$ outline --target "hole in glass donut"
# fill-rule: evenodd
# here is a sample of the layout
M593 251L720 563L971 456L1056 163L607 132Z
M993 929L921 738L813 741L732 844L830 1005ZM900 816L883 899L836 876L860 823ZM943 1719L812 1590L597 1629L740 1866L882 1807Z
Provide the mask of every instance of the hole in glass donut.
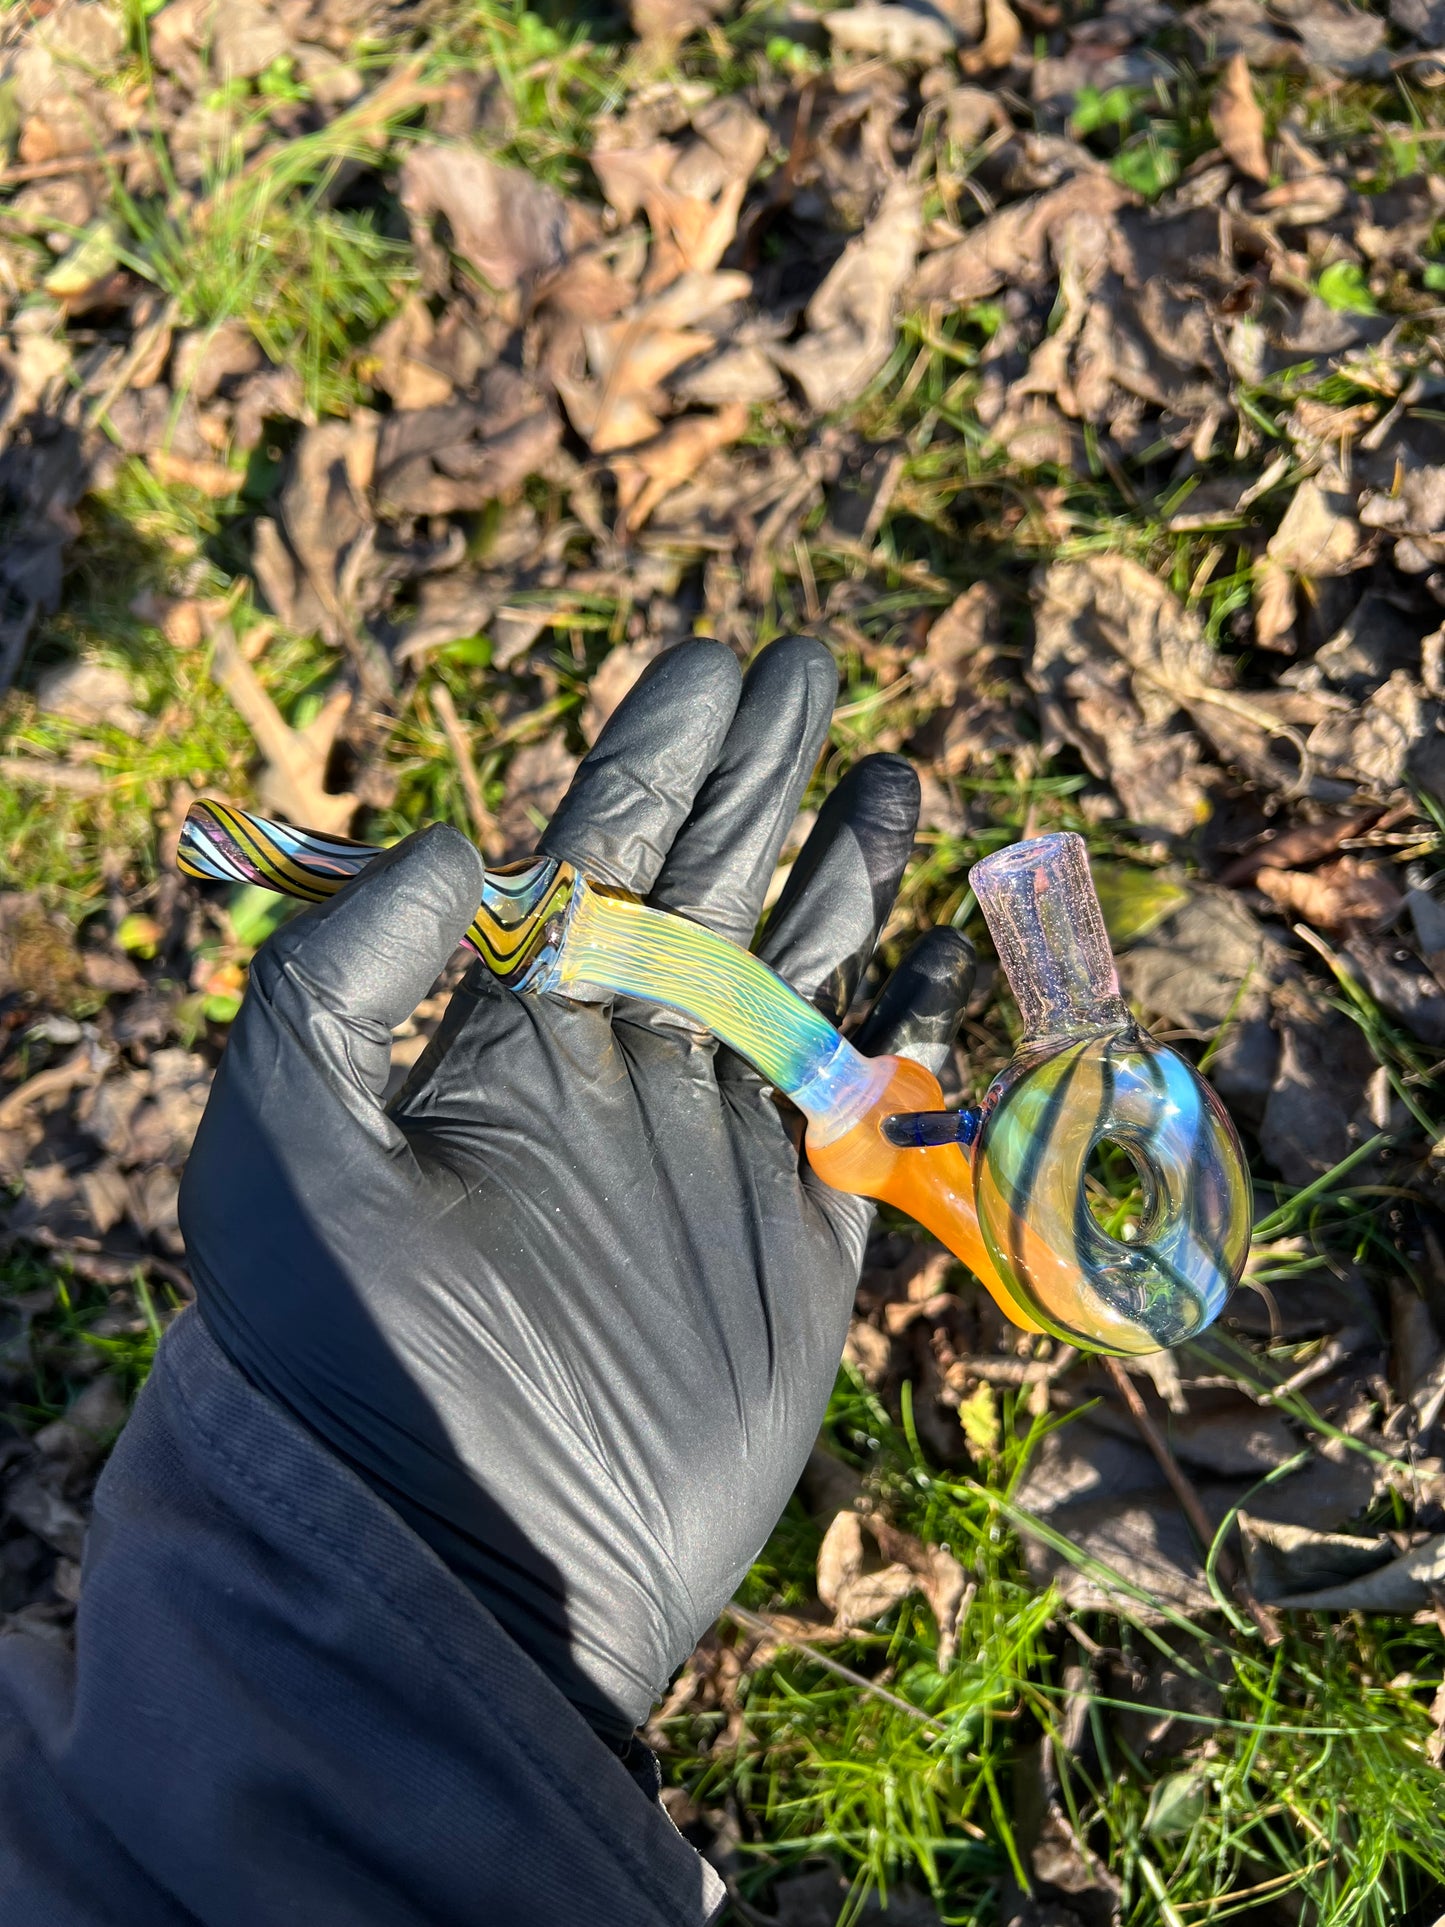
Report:
M1144 1157L1136 1147L1103 1136L1093 1144L1085 1163L1084 1180L1088 1207L1102 1231L1128 1245L1150 1235L1157 1198L1157 1185Z

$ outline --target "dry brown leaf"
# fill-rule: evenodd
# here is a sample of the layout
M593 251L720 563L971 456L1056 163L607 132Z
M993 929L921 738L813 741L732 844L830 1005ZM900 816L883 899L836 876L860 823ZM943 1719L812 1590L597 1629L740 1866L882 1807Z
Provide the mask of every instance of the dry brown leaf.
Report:
M1422 1042L1433 1047L1445 1046L1445 995L1428 966L1391 941L1371 942L1360 936L1350 936L1341 948L1381 1010Z
M736 441L747 429L749 413L746 403L732 403L712 415L687 416L671 424L648 443L613 459L622 525L628 529L641 528L667 494L690 478L707 457Z
M979 46L964 53L960 60L960 68L965 75L971 76L1004 68L1013 60L1023 42L1023 28L1006 0L985 0L985 29L983 39Z
M1360 705L1344 704L1313 727L1307 740L1308 753L1324 773L1358 784L1384 797L1405 783L1415 751L1435 728L1439 706L1423 702L1419 686L1405 670L1396 669Z
M588 331L589 358L604 383L604 397L642 395L657 389L675 369L707 352L713 345L713 338L699 330L653 326L644 319L628 318ZM593 435L594 449L599 445L598 436L603 434L602 446L618 445L605 439L605 429Z
M895 64L914 63L931 65L951 55L958 38L950 23L938 13L870 0L869 3L825 13L821 19L835 50L860 56L872 56Z
M863 1319L855 1317L851 1322L843 1354L844 1363L853 1367L870 1387L876 1390L886 1378L891 1364L892 1348L888 1335Z
M447 284L444 263L430 230L437 214L450 225L453 249L499 294L522 290L560 267L581 236L578 212L553 188L523 170L505 167L473 148L452 142L412 148L402 169L400 199L412 225L413 244L428 280L438 287Z
M884 365L893 349L900 293L913 270L922 229L920 190L912 181L894 181L885 192L873 220L850 243L806 307L806 331L798 343L772 350L774 360L796 381L815 410L829 410L856 398Z
M1254 205L1256 211L1285 216L1284 226L1306 227L1334 219L1349 203L1352 194L1346 182L1331 174L1311 174L1297 179L1283 182L1259 195Z
M206 404L233 379L254 373L266 365L265 355L251 331L239 322L228 322L212 328L190 330L176 338L170 376L175 391L189 395L197 405Z
M659 140L639 146L611 146L599 144L590 156L590 163L608 203L624 222L631 221L664 189L678 157L678 150L670 141Z
M1256 564L1254 574L1255 639L1260 647L1284 654L1294 654L1295 582L1290 570L1267 555Z
M934 1615L939 1629L938 1669L945 1672L957 1648L957 1625L967 1592L966 1574L956 1557L946 1548L929 1544L891 1524L878 1513L869 1515L867 1523L883 1557L899 1563L912 1573Z
M661 651L658 639L646 639L638 642L616 646L609 651L588 683L587 698L580 719L580 729L585 741L590 745L595 742L604 726L648 664Z
M291 56L293 49L291 37L280 19L258 0L225 0L225 4L216 6L211 33L211 56L218 78L222 81L253 78L260 75L276 61Z
M1445 1764L1445 1681L1441 1682L1429 1707L1429 1717L1435 1729L1427 1743L1426 1754L1432 1765L1438 1768Z
M167 486L188 486L211 499L221 500L235 494L245 480L244 474L223 464L159 449L148 455L147 464L155 477Z
M748 186L747 177L738 177L726 183L714 201L669 191L666 204L666 221L671 230L676 262L650 264L643 288L656 289L669 285L678 272L709 271L717 267L736 233L737 221Z
M76 1088L94 1083L104 1074L109 1062L109 1055L88 1042L60 1064L50 1066L35 1074L0 1100L0 1130L12 1129L32 1107L68 1093Z
M399 665L414 662L442 645L482 633L493 614L498 600L496 589L474 573L457 571L425 578L417 586L414 611L396 621L396 639L391 645L393 658Z
M734 401L757 403L779 399L785 392L785 386L777 369L763 347L756 343L743 343L724 348L685 370L670 385L670 391L677 400L695 405L715 407Z
M1039 697L1045 749L1072 742L1094 774L1111 782L1130 818L1156 833L1186 834L1205 816L1208 806L1197 737L1177 725L1178 714L1212 692L1219 665L1198 620L1156 575L1126 557L1110 555L1051 565L1044 575L1036 612L1035 641L1027 677Z
M141 736L149 720L135 702L140 692L128 674L115 667L81 659L65 662L43 673L36 685L36 704L41 713L59 715L84 724L99 724L115 728L131 736Z
M593 152L591 163L609 202L625 221L645 210L653 236L653 247L643 284L644 293L655 293L669 286L682 273L714 270L734 237L738 218L749 182L749 173L738 171L727 178L714 196L684 192L669 183L682 151L668 142L659 141L635 148L604 148Z
M862 1517L850 1507L837 1511L826 1531L817 1557L816 1582L820 1601L833 1612L835 1627L845 1629L879 1616L913 1592L921 1590L935 1616L939 1628L938 1666L946 1671L956 1651L958 1622L968 1591L965 1575L957 1559L944 1548L926 1544L915 1536L894 1526L877 1512ZM887 1564L879 1571L865 1572L863 1529L865 1524Z
M1267 182L1270 172L1264 137L1264 117L1253 90L1248 63L1242 52L1236 52L1228 62L1218 83L1210 107L1211 124L1226 154L1240 172L1259 182Z
M1355 499L1342 488L1326 486L1320 479L1308 478L1300 483L1255 569L1255 634L1259 645L1285 654L1294 654L1295 579L1308 582L1342 576L1364 567L1372 557L1373 545L1354 516Z
M381 567L376 555L376 531L368 496L375 470L380 418L366 409L354 409L348 420L325 420L304 432L293 451L291 471L280 496L281 518L294 560L291 564L273 529L263 552L261 524L257 529L256 570L268 593L283 561L294 570L290 615L282 604L272 604L289 626L318 627L331 645L359 650L362 611L369 580ZM358 665L370 680L377 671L364 658Z
M605 387L558 376L556 387L574 427L596 454L648 441L660 431L661 421L642 396L625 393L610 394Z
M861 1519L856 1512L844 1509L836 1514L825 1532L816 1560L816 1585L819 1598L830 1611L835 1610L843 1587L861 1574L864 1554Z
M249 663L242 656L229 623L221 622L212 633L212 674L248 726L265 763L257 787L262 806L295 824L327 832L345 832L358 806L358 797L346 792L330 793L325 787L325 772L340 725L351 706L351 693L343 688L332 693L315 719L302 731L287 725Z
M1262 870L1254 881L1255 887L1274 902L1319 929L1331 932L1381 928L1398 914L1404 899L1384 871L1348 854L1313 871Z
M1268 560L1305 578L1334 577L1358 568L1369 559L1358 523L1353 514L1354 501L1341 490L1324 488L1315 479L1307 479L1299 485L1280 524L1267 545Z
M1274 989L1272 1026L1278 1041L1278 1055L1258 1128L1259 1145L1266 1160L1291 1185L1304 1186L1323 1174L1356 1146L1369 1085L1379 1069L1360 1033L1343 1015L1318 1008L1317 997L1287 983Z
M1327 817L1318 822L1297 825L1263 842L1239 857L1220 874L1218 880L1222 887L1238 888L1252 881L1263 869L1286 869L1315 862L1334 853L1345 840L1361 835L1380 815L1379 809L1370 809L1347 816Z
M706 25L726 8L722 0L629 0L628 15L634 32L645 48L662 58L690 33Z
M690 271L680 277L665 290L655 293L634 306L631 317L644 327L664 329L687 329L713 318L733 303L740 302L752 291L752 279L748 274L735 270Z
M370 352L376 363L375 381L390 396L396 409L407 411L440 405L452 399L453 385L448 375L428 363L424 356L436 336L436 327L426 303L413 296L372 341Z
M930 627L924 648L912 667L915 689L941 704L951 704L970 683L970 661L995 640L999 617L999 598L990 584L979 582L964 590Z
M0 405L0 431L4 431L57 396L71 367L71 351L67 342L39 334L20 334L0 339L0 370L5 380L5 393Z
M879 1616L919 1589L918 1579L908 1566L897 1562L873 1573L862 1573L846 1581L839 1590L835 1606L835 1624L841 1627L857 1626Z
M667 290L637 303L622 318L590 325L583 331L591 379L583 382L563 373L553 377L573 425L597 454L648 442L658 434L667 402L660 385L677 369L710 353L716 338L695 326L750 291L751 278L741 273L697 272L684 273Z
M633 301L636 292L635 281L617 272L597 251L583 250L547 279L543 291L544 303L547 314L562 316L580 323L605 321L623 312Z
M1389 61L1382 48L1387 30L1386 21L1350 4L1348 0L1290 0L1274 9L1299 36L1309 62L1337 74L1381 76L1388 71Z
M940 705L906 745L912 755L929 759L934 770L923 775L925 804L934 827L959 834L964 826L956 793L944 780L978 768L988 768L998 756L1008 756L1019 768L1035 754L1022 721L1026 698L1020 686L1016 654L1004 645L999 597L990 584L976 583L933 623L924 650L913 664L913 681L923 701Z
M769 123L748 105L740 94L723 94L712 98L694 110L691 116L692 129L712 150L717 159L729 173L751 176L766 156L770 142ZM694 177L685 169L688 180Z
M1251 1585L1266 1600L1292 1609L1404 1613L1426 1603L1445 1581L1445 1535L1436 1535L1400 1554L1389 1536L1323 1532L1307 1526L1262 1519L1241 1512L1240 1523Z
M561 438L562 424L551 404L525 376L503 363L488 370L474 399L414 410L397 409L383 421L375 448L375 494L383 509L416 514L441 515L480 508L490 501L512 494L528 476L543 468Z
M986 299L1010 283L1040 283L1049 275L1050 239L1073 215L1083 212L1105 217L1138 199L1104 170L1090 169L1032 198L1001 208L955 244L926 256L913 276L905 297L910 304L945 302L963 305Z
M497 819L503 860L516 860L534 852L538 837L569 785L578 759L570 753L560 732L554 732L539 741L522 746L514 755L507 771L505 800Z

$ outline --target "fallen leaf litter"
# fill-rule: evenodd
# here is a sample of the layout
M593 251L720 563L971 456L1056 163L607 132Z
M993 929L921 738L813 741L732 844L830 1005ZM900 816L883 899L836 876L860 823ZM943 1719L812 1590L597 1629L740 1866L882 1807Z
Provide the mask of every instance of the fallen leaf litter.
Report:
M1263 1609L1424 1611L1445 1586L1445 1167L1424 1126L1445 1019L1440 813L1445 806L1445 474L1434 151L1385 94L1372 126L1340 132L1322 104L1342 87L1412 72L1423 113L1441 79L1438 7L1111 4L1071 25L1040 4L858 5L790 22L807 57L721 93L666 63L726 15L712 0L633 0L640 61L594 118L566 188L518 164L516 111L495 73L432 75L399 7L172 0L149 18L150 101L118 15L98 0L63 0L0 31L0 65L14 120L0 258L0 694L20 726L36 715L70 732L64 757L7 739L3 779L57 795L101 793L87 741L153 733L140 685L112 659L32 666L92 509L129 461L213 506L255 599L181 580L137 609L177 650L198 649L256 744L255 795L280 814L337 831L396 798L401 719L428 703L487 855L522 855L633 675L681 635L712 632L742 651L781 626L814 627L879 699L869 743L908 751L924 774L923 861L995 831L987 784L1077 772L1080 810L1154 866L1118 871L1124 988L1155 1026L1197 1042L1271 1180L1310 1187L1343 1161L1387 1203L1370 1260L1316 1259L1286 1206L1220 1334L1115 1384L1100 1365L1008 1333L959 1273L885 1227L875 1237L846 1354L849 1372L893 1413L907 1383L919 1439L938 1465L981 1473L1000 1449L1004 1407L1074 1416L1039 1447L1016 1502L1162 1608L1203 1615L1217 1605L1190 1520L1235 1518L1240 1581ZM2 1232L14 1254L50 1254L114 1300L92 1332L140 1339L135 1275L169 1303L186 1295L174 1189L250 946L225 913L182 890L164 867L79 930L31 890L0 894L0 1178L15 1189ZM276 333L193 313L110 202L108 168L140 202L157 196L154 113L192 236L219 235L239 182L282 177L298 140L332 141L349 205L386 210L405 283L381 324L351 329L344 414ZM51 1272L4 1300L0 1369L9 1398L83 1384L61 1419L0 1436L2 1612L61 1632L72 1609L90 1480L124 1409L96 1354L54 1328ZM922 1597L946 1667L973 1594L964 1564L890 1520L886 1498L833 1461L802 1487L820 1533L816 1613L771 1618L773 1640L823 1644ZM293 727L268 690L267 647L277 630L324 643L331 673L307 719ZM590 597L624 611L568 725L554 661ZM1029 1570L1077 1614L1118 1603L1120 1590L1024 1531ZM432 668L478 636L488 641L495 725L478 729ZM1000 1048L986 972L952 1079L978 1089ZM1162 143L1147 102L1189 72L1198 137L1183 155ZM700 1656L688 1690L736 1711L736 1670L770 1650L755 1624L751 1654ZM965 480L931 493L929 451L962 438L977 451ZM1084 1864L1055 1801L1034 1866ZM1388 1073L1350 1013L1364 998L1390 1030ZM435 998L398 1042L398 1064L417 1053L441 1006ZM352 59L362 28L393 50L391 71ZM154 801L164 840L189 800L181 783ZM1112 522L1085 495L1091 477L1115 490ZM248 474L275 447L275 479L253 494Z

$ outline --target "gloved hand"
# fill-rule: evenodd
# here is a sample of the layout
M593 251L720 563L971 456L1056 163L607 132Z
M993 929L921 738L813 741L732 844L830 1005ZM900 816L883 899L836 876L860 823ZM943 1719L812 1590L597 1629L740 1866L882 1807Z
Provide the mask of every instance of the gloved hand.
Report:
M180 1214L204 1321L234 1364L345 1459L421 1535L607 1738L621 1745L735 1589L785 1504L824 1414L846 1332L871 1206L822 1185L800 1160L796 1131L753 1070L673 1015L620 999L608 1007L511 993L475 964L401 1093L384 1109L391 1029L409 1016L451 956L481 897L482 859L457 832L438 826L403 841L336 897L284 926L259 953L184 1178ZM760 654L744 681L723 645L689 641L654 662L583 761L540 846L583 872L747 942L829 723L837 676L823 646L794 637ZM825 803L759 947L767 962L836 1020L847 1009L896 892L916 828L918 780L901 758L877 755L853 768ZM856 1041L868 1052L907 1052L937 1068L954 1033L973 963L966 940L944 929L928 935L894 975Z

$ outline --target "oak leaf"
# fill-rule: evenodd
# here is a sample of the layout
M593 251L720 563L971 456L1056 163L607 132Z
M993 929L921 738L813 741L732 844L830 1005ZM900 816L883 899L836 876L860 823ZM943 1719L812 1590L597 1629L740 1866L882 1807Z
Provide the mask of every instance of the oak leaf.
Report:
M709 456L737 440L747 428L749 410L743 402L729 404L712 415L686 416L672 423L648 443L615 458L613 464L623 525L636 530L648 519L667 494L689 479Z

